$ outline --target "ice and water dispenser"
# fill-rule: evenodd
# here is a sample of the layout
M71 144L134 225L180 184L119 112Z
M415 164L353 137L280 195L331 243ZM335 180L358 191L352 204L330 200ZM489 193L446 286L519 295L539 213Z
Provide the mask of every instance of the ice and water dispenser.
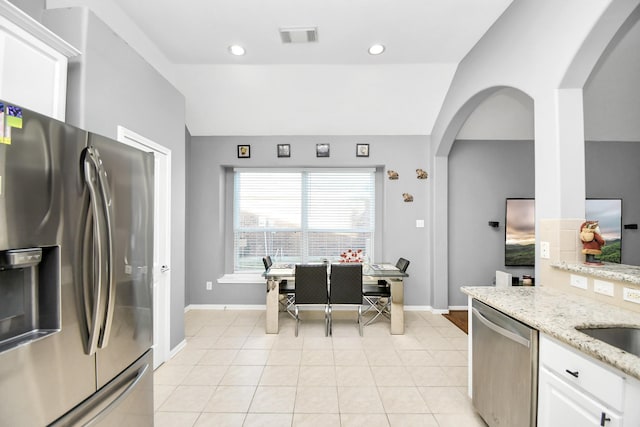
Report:
M0 353L44 337L60 330L60 292L59 247L45 247L43 248L31 248L15 249L0 251Z

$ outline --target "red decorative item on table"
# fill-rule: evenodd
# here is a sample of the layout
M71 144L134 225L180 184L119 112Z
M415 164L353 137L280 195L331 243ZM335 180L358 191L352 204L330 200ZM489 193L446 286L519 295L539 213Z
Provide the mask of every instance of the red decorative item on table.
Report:
M362 249L355 250L349 249L341 254L340 257L341 257L340 262L343 263L362 263L363 261L363 253Z

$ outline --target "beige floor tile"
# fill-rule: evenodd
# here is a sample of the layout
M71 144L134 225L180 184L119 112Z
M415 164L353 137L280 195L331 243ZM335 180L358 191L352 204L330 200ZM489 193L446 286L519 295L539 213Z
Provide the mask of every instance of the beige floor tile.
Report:
M390 347L392 348L365 349L365 353L368 360L370 366L402 366L402 362L394 348Z
M366 357L365 352L361 349L350 350L342 349L334 349L334 362L336 366L360 366L364 365L368 366L368 360Z
M347 350L362 349L363 347L362 340L358 337L332 337L333 345L334 350L339 349L337 350L342 350L349 349Z
M233 360L231 364L234 365L265 365L270 355L270 350L260 349L243 349L239 350L236 356Z
M387 414L392 413L402 414L405 413L431 413L430 409L416 387L378 387L378 390L381 397L384 409Z
M241 349L248 337L244 336L220 336L215 342L212 346L212 348L219 349Z
M373 414L367 413L349 414L341 413L341 427L389 427L389 422L387 416L384 414Z
M383 319L364 328L364 337L360 337L352 312L334 311L334 335L325 338L323 311L304 311L299 337L294 336L295 321L286 313L280 313L280 334L269 335L264 332L265 310L191 310L184 315L188 346L155 372L154 402L157 426L292 426L440 426L485 426L475 412L467 395L468 337L442 316L418 311L405 311L405 335L390 335L388 319Z
M230 366L220 382L221 385L258 385L264 366L248 366L244 365L242 366Z
M157 410L164 403L171 393L175 390L177 386L173 385L154 384L154 410Z
M433 413L446 414L475 414L471 400L456 387L419 387L419 390L426 403Z
M326 366L327 365L334 366L333 350L304 350L303 348L301 361L301 365L310 365L315 366L322 365Z
M407 368L400 366L391 366L387 367L372 367L371 369L375 382L378 387L409 386L415 386L412 378Z
M398 354L404 366L408 367L423 366L427 367L432 366L438 366L438 364L430 352L426 350L399 350Z
M439 367L413 367L410 371L410 373L416 386L450 386L454 385L452 379L447 374L443 368Z
M367 366L336 366L336 382L338 386L375 386L375 383L371 368Z
M369 414L384 413L384 409L382 405L378 391L376 387L338 387L339 408L341 414L350 413L365 413Z
M243 349L260 349L269 350L273 348L273 346L277 339L275 335L267 336L263 334L262 336L249 336L243 345Z
M337 414L339 411L337 389L336 387L325 387L298 386L297 391L295 406L294 412L299 413L333 413Z
M296 387L280 386L259 386L256 390L252 401L249 410L250 413L293 413L296 396Z
M298 365L292 366L269 366L269 365L264 368L259 384L261 386L295 386L298 384L298 380L300 368Z
M154 416L154 427L193 427L200 413L195 412L156 412Z
M437 422L435 418L432 414L388 414L388 417L391 427L439 427ZM457 427L467 427L462 425L461 425Z
M333 347L333 343L331 337L303 337L303 350L331 350Z
M201 413L194 426L195 427L242 427L246 414L242 413Z
M170 365L166 363L157 369L154 373L154 383L162 385L180 385L188 375L193 368L193 366L183 365Z
M220 382L228 368L227 366L207 365L199 365L194 367L183 381L181 385L202 385L217 386Z
M336 381L335 366L301 366L300 368L298 381L300 385L319 386L336 386Z
M464 354L457 350L431 350L431 354L439 366L458 366L467 367L467 360Z
M267 365L282 365L286 366L299 365L301 361L302 357L302 350L296 349L272 349L267 361Z
M462 426L469 427L487 427L487 425L478 415L458 414L433 414L438 423L439 427L458 427Z
M271 414L253 413L249 413L246 417L244 422L243 427L290 427L292 423L293 415L291 414Z
M214 392L215 387L209 386L178 386L167 398L164 403L160 406L159 411L164 412L201 412Z
M340 418L339 414L314 414L298 413L294 413L292 427L340 427Z
M246 413L249 409L252 400L257 387L251 386L219 386L215 391L207 403L204 408L204 412L237 413Z
M177 354L169 361L167 363L171 365L196 365L199 361L206 353L206 349L198 349L189 345Z
M199 361L199 364L206 365L220 365L225 366L230 365L238 353L239 350L235 349L213 349L207 351L204 355Z

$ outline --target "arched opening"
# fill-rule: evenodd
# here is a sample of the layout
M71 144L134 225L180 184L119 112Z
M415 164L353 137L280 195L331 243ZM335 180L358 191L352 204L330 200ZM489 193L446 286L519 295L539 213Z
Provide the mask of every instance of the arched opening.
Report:
M495 270L506 270L516 277L533 274L534 268L525 261L516 266L504 266L513 262L505 259L505 199L534 199L535 192L533 98L518 89L507 87L492 91L471 111L455 136L448 157L448 271L448 298L450 307L465 306L467 297L460 292L460 286L469 285L474 286L491 284L495 277ZM535 256L535 224L523 224L517 231L522 234L518 242L523 242L528 239L528 246L517 244L530 252L531 264Z

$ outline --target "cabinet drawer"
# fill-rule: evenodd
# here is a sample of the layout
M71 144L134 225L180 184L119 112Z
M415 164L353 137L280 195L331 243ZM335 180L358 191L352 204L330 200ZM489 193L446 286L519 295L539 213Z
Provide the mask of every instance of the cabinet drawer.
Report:
M609 370L590 357L553 340L545 336L540 337L539 362L553 372L557 373L561 378L595 397L615 410L622 411L624 402L624 389L625 383L624 378Z

